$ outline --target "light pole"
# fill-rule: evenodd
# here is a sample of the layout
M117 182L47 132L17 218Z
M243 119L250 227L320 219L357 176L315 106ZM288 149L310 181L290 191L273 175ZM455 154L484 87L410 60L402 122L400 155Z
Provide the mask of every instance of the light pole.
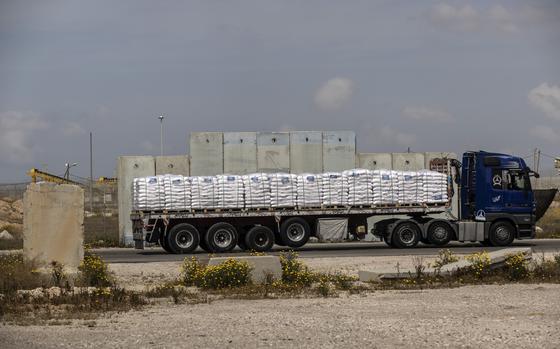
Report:
M163 123L164 117L165 116L161 115L157 117L160 121L160 154L162 157L164 153L163 146Z
M66 167L64 178L68 180L70 179L70 168L74 167L78 165L78 163L74 163L70 164L69 163L65 163L65 169Z

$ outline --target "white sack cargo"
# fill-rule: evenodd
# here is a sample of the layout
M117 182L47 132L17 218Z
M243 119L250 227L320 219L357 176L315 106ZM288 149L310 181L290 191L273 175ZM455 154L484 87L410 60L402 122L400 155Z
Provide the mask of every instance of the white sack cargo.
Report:
M217 187L216 182L216 176L196 176L194 177L190 177L191 183L191 205L193 209L210 209L219 208L218 201L218 197L216 191Z
M162 210L165 206L165 202L164 193L165 193L163 181L160 176L149 176L151 177L136 178L133 180L132 199L134 208L138 210Z
M244 190L245 208L268 208L271 204L271 192L270 175L265 173L256 173L242 176Z
M164 191L164 205L165 209L170 210L187 210L191 208L191 186L189 181L185 181L185 177L178 175L162 175Z
M448 194L447 190L448 184L448 178L446 174L441 173L433 171L420 171L418 176L421 176L423 181L424 195L422 202L429 203L443 203L448 201Z
M244 193L242 177L235 175L217 175L215 181L216 186L215 191L217 204L217 208L226 209L240 209L244 208Z
M271 207L295 207L297 204L296 200L297 196L297 175L293 174L283 173L274 173L270 175L271 197Z
M398 203L402 190L399 171L385 170L375 170L372 174L372 190L373 194L372 203L376 205L393 204Z
M372 178L373 171L366 169L355 169L342 172L345 184L348 189L347 201L347 205L351 206L368 205L373 204L373 194L372 187L373 183Z
M322 205L327 206L347 206L347 188L342 173L338 172L327 172L321 174L321 201Z
M301 174L297 176L297 207L321 207L321 185L320 176L313 174L306 173L308 174Z
M401 190L398 191L398 202L402 204L412 204L425 202L425 194L423 182L423 176L418 173L420 172L412 171L398 172L398 183L401 187Z

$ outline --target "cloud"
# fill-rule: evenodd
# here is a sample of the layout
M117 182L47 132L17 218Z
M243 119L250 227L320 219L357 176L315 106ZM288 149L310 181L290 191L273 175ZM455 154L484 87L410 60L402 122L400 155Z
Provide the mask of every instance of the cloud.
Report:
M21 164L33 162L35 150L38 148L30 141L34 138L36 131L47 128L48 124L40 118L36 113L20 111L8 111L0 113L0 159L12 163L17 163Z
M548 142L553 143L558 143L560 139L560 134L549 127L541 125L538 125L530 129L530 134L535 137Z
M418 106L408 106L402 109L402 113L405 117L416 120L423 121L443 122L447 122L452 121L452 115L447 111L436 107Z
M545 82L531 90L528 95L528 98L531 104L542 112L551 119L560 120L560 87L556 85L550 85Z
M72 136L84 134L86 132L85 131L79 123L75 122L69 122L61 128L64 135L68 136Z
M401 146L410 146L416 142L416 136L412 134L399 131L387 126L380 128L377 135L384 143L392 143Z
M469 5L459 6L455 7L451 5L443 3L439 3L432 8L431 15L431 19L434 24L460 31L473 31L478 28L480 20L480 14L476 9Z
M430 20L434 25L455 31L470 32L485 30L491 30L500 32L511 33L516 32L518 29L515 23L515 17L513 13L502 5L496 4L487 9L478 9L468 4L461 6L459 5L455 6L444 3L439 3L434 6L430 13Z
M511 33L516 32L518 29L514 22L514 17L512 13L507 9L501 5L495 4L488 10L487 17L489 24L493 25L497 29L504 32Z
M352 96L354 91L354 85L353 81L347 78L342 78L334 78L328 81L321 87L317 91L315 95L315 103L320 110L331 111L338 110L348 103Z

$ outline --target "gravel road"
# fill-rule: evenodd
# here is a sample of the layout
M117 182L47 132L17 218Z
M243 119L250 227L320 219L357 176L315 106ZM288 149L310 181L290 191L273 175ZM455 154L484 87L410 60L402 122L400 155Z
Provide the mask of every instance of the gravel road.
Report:
M95 326L91 327L80 321L64 326L0 326L0 348L101 348L130 347L139 348L154 347L217 348L298 347L323 348L360 347L364 348L387 347L413 347L417 348L448 347L505 348L515 347L560 348L560 285L548 284L513 284L507 285L473 286L450 289L415 291L380 291L373 293L332 298L265 300L223 300L197 305L161 305L148 307L144 310L118 314L96 320Z

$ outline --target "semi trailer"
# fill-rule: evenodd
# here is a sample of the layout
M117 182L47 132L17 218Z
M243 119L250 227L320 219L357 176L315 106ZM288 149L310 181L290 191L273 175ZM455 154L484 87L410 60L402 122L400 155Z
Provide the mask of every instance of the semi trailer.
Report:
M167 252L176 254L191 253L198 247L208 252L215 253L229 252L237 246L244 250L263 252L271 249L274 244L291 248L298 248L304 245L317 234L318 222L323 219L335 219L346 220L348 229L345 237L350 240L361 240L368 234L372 234L393 248L413 248L420 242L442 247L451 241L476 242L492 246L508 246L516 239L531 239L535 237L535 225L553 200L557 190L535 190L531 188L531 177L538 177L538 173L531 170L522 158L510 155L480 151L464 152L461 163L457 159L441 158L430 160L429 170L447 174L448 201L439 203L403 204L398 203L354 206L332 206L305 208L290 207L261 209L257 208L236 209L158 210L145 209L131 211L135 248L144 249L145 243L160 244ZM372 229L368 230L368 219L375 219Z

